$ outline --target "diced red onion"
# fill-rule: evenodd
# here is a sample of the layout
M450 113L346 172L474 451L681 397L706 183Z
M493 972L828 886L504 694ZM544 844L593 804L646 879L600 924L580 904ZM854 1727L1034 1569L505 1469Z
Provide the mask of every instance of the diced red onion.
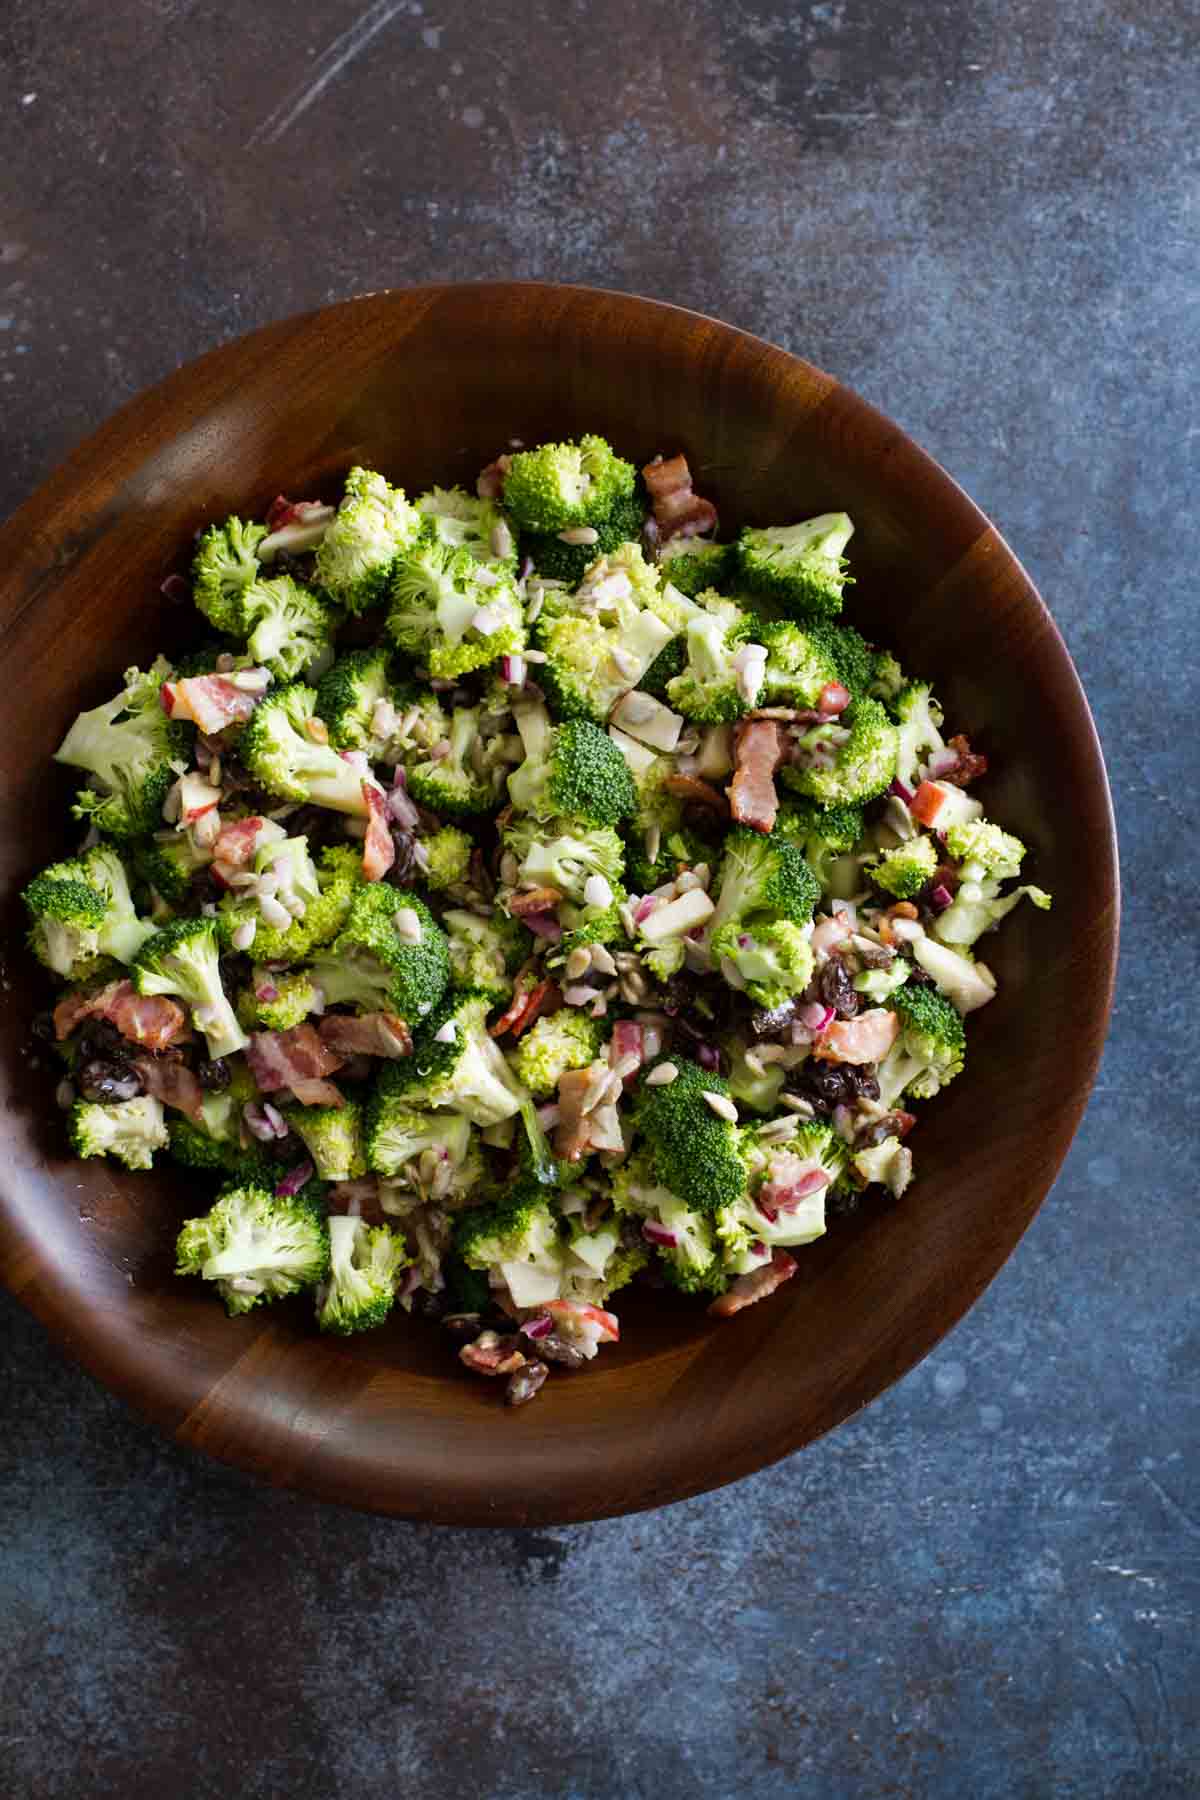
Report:
M520 1328L521 1332L531 1339L536 1340L550 1335L554 1328L554 1320L552 1315L545 1313L531 1319L524 1321Z
M719 1073L721 1065L721 1055L719 1050L714 1046L702 1043L696 1048L695 1059L701 1067L710 1072Z
M311 1161L305 1160L288 1172L275 1188L275 1197L284 1198L291 1197L298 1193L314 1175L314 1167Z
M343 750L338 753L341 759L347 761L354 770L364 778L370 778L372 774L369 762L365 752L354 750Z
M642 898L634 909L633 915L635 924L639 925L645 921L656 908L661 903L650 894Z
M553 912L546 911L523 915L522 923L538 937L549 942L559 942L563 934L562 926Z
M778 1216L778 1210L763 1200L761 1196L756 1199L756 1207L768 1221L773 1224L777 1222Z
M929 759L926 770L927 778L933 779L950 771L956 767L959 761L959 753L947 747L934 752Z
M276 1135L273 1124L266 1118L264 1109L254 1102L244 1104L242 1116L247 1128L259 1142L270 1142Z
M815 1034L825 1030L836 1016L834 1008L819 1002L811 1002L800 1008L797 1015L800 1023Z
M522 686L525 680L526 666L524 657L519 654L504 656L501 660L502 678L507 685L518 687Z
M929 903L936 912L943 912L952 904L953 896L944 884L939 883L930 890L929 897Z
M655 1220L648 1219L643 1222L642 1233L646 1240L658 1246L665 1248L678 1248L679 1238L677 1233Z
M187 602L191 600L192 594L190 585L182 575L177 573L169 576L160 584L160 593L168 600L174 602Z
M265 1118L277 1138L286 1137L289 1133L289 1128L281 1113L268 1101L264 1101L262 1110Z
M262 1003L272 1003L279 999L279 990L273 983L265 982L255 989L255 999Z
M889 794L899 797L907 806L915 797L915 793L901 781L897 778L892 781L888 790Z
M760 1240L756 1240L748 1246L749 1252L754 1255L761 1255L765 1254L765 1244Z

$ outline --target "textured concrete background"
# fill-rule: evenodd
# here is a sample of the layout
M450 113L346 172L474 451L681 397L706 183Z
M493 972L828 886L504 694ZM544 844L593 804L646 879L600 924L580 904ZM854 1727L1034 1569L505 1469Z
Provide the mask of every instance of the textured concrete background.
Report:
M330 0L9 0L0 11L0 511L18 503L69 446L128 396L204 348L267 319L371 287L435 278L536 276L630 287L714 312L821 362L913 430L999 522L1041 585L1076 656L1107 744L1125 844L1126 955L1113 1037L1090 1115L1054 1194L1017 1255L964 1325L904 1383L829 1440L738 1488L641 1518L555 1532L471 1535L376 1522L273 1493L163 1443L55 1353L16 1305L0 1300L0 1792L14 1797L371 1795L632 1796L1180 1796L1200 1793L1195 1083L1186 1027L1196 991L1195 679L1197 230L1196 57L1200 18L1193 0L963 0L702 1L670 10L623 0L427 4Z

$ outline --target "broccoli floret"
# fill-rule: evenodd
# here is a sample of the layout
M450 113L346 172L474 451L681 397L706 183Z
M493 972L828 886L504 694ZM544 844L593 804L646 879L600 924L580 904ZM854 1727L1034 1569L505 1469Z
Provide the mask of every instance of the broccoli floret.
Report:
M621 751L603 728L588 720L569 720L554 728L547 723L544 745L536 754L529 754L508 780L509 795L516 810L545 820L563 814L599 826L614 826L634 813L638 803L633 777Z
M320 1330L344 1335L381 1326L391 1310L400 1273L411 1261L402 1236L385 1226L369 1226L361 1217L334 1215L329 1219L330 1263L328 1278L317 1295L317 1317Z
M863 970L852 978L855 991L866 996L876 1004L883 1004L908 981L912 973L912 966L903 956L896 956L889 967Z
M711 843L690 827L659 828L655 856L651 860L647 847L655 847L645 828L636 825L627 832L626 866L628 887L632 892L644 894L677 879L680 873L706 863L711 866L718 855Z
M409 762L407 770L408 790L415 801L433 811L458 816L472 815L492 810L497 798L494 773L482 770L477 764L480 708L460 708L454 712L447 740L449 747L445 754L437 757L430 754Z
M706 589L720 589L733 569L733 546L712 543L704 539L676 534L661 545L658 557L659 568L664 579L686 596L694 597Z
M192 566L192 590L195 604L219 631L237 637L244 635L242 602L245 592L257 578L259 567L257 551L267 534L265 526L230 516L223 525L209 525L200 538Z
M733 665L738 652L758 639L765 626L731 601L721 600L693 613L685 632L686 661L682 673L667 684L667 703L688 718L701 723L726 724L742 716L755 704L756 696L739 676Z
M951 826L946 835L949 854L964 865L964 874L969 878L990 877L1001 881L1018 878L1026 847L1018 838L985 819L978 819Z
M864 814L861 805L846 804L824 807L812 800L793 798L780 807L774 830L777 834L797 842L826 896L841 891L839 863L853 851L864 835ZM854 886L858 886L856 866L852 878Z
M826 1229L826 1200L831 1190L845 1178L845 1146L822 1121L796 1121L791 1136L781 1143L776 1136L762 1142L762 1127L747 1133L748 1156L755 1168L756 1197L747 1195L717 1215L716 1228L725 1267L732 1276L745 1273L769 1260L774 1248L794 1248L816 1240Z
M857 698L868 691L878 664L878 656L853 627L826 619L809 620L805 626L806 636L833 665L834 679L840 682Z
M133 965L133 979L140 994L177 996L191 1012L194 1025L205 1035L210 1058L219 1060L243 1048L248 1040L223 989L219 967L220 949L215 919L203 917L176 920L154 933L139 951Z
M378 647L353 650L340 655L318 684L316 692L316 714L326 725L330 742L336 749L363 750L371 760L381 760L389 738L375 727L376 709L380 702L392 704L393 689L389 677L390 656L386 648Z
M934 935L946 945L969 947L984 933L995 928L1026 896L1040 910L1049 910L1052 904L1052 896L1038 886L1024 885L1002 896L999 891L999 882L993 879L969 880L961 882L949 907L937 917L933 926Z
M346 1100L339 1106L299 1106L285 1108L283 1115L291 1128L302 1140L321 1179L334 1182L355 1179L366 1173L362 1109L358 1102Z
M504 505L522 531L552 533L577 525L597 525L611 514L618 502L634 493L637 472L631 464L616 456L608 442L594 434L586 434L576 443L548 443L512 456L504 483Z
M906 678L900 664L892 654L885 650L878 650L874 656L866 690L871 695L892 705L906 683Z
M563 901L556 907L556 914L563 931L562 937L548 948L545 959L547 970L560 970L575 949L617 943L625 947L625 934L620 910L626 896L623 888L613 889L613 902L607 906L578 905L570 900Z
M528 957L532 942L530 934L517 920L498 913L488 920L466 910L451 909L443 914L442 925L448 936L451 984L457 989L473 988L483 992L495 1003L506 1002L512 996L516 971Z
M233 1175L240 1181L251 1181L274 1187L279 1165L257 1149L243 1151L237 1139L215 1134L186 1117L175 1115L168 1122L169 1153L181 1166L197 1171L220 1171Z
M256 665L265 666L281 681L292 681L331 646L338 616L314 593L286 574L255 581L245 591L241 604L248 636L247 648Z
M687 660L687 646L685 638L681 635L671 639L658 654L642 676L638 684L639 689L666 703L668 687L671 681L683 673Z
M965 1033L961 1016L954 1004L936 989L923 984L903 986L893 997L892 1006L900 1023L900 1035L877 1070L881 1104L890 1108L906 1091L920 1099L933 1097L963 1069L965 1057Z
M643 1148L612 1172L613 1202L618 1212L650 1222L651 1239L670 1283L684 1293L721 1292L726 1285L713 1226L713 1207L697 1200L690 1204L662 1182L654 1155Z
M928 683L908 683L895 699L893 708L898 724L896 775L901 782L914 789L919 785L922 772L932 754L946 747L939 728L943 722L942 708L933 696Z
M531 557L535 571L548 580L564 582L572 590L578 587L598 557L612 553L626 543L640 541L645 513L644 505L635 494L619 501L607 517L591 524L597 538L586 544L567 543L556 533L526 533L522 535L521 549Z
M852 1167L864 1184L877 1183L887 1186L894 1198L900 1198L912 1180L912 1154L896 1136L889 1136L880 1143L858 1151L852 1158Z
M186 726L169 720L160 702L160 688L172 671L161 657L145 674L133 667L125 671L123 691L102 706L79 714L55 755L55 761L88 771L98 787L80 791L72 811L76 817L87 819L104 833L121 838L148 835L161 825L162 805L181 765L187 742Z
M304 1197L279 1198L263 1185L242 1184L223 1191L208 1214L186 1221L177 1240L176 1273L215 1281L231 1316L246 1312L256 1305L318 1284L329 1268L329 1235L327 1223L312 1203Z
M310 687L296 682L268 694L257 706L240 739L240 753L246 765L268 791L286 800L306 802L360 817L367 816L368 805L363 792L364 770L343 758L328 742L319 741L309 734L309 722L316 718L316 692Z
M387 1010L412 1025L427 1017L439 1002L449 982L448 942L425 904L414 893L401 893L386 883L372 883L356 890L345 926L332 945L313 960L312 978L322 991L327 1005L350 1004L362 1013Z
M799 926L810 922L820 886L796 844L775 831L767 836L745 826L735 826L727 835L714 892L716 910L711 923L712 934L733 923L753 930L759 923L781 918Z
M236 1008L239 1020L246 1030L285 1031L302 1022L311 1012L317 997L315 987L309 974L301 969L270 973L256 968L250 985L239 993Z
M748 925L731 922L713 933L709 943L709 955L728 983L746 992L756 1005L772 1011L804 991L813 973L813 955L806 930L786 920L769 920Z
M378 1096L381 1102L402 1096L406 1106L421 1108L445 1107L461 1113L477 1125L488 1127L518 1114L530 1097L514 1076L495 1040L488 1035L489 996L470 992L456 992L449 995L427 1020L418 1037L411 1057L388 1065L379 1078Z
M333 941L345 925L354 895L361 885L361 852L351 845L330 847L320 853L317 875L318 897L307 901L303 918L294 918L286 929L264 925L257 900L239 901L232 894L223 898L216 919L223 945L230 946L238 928L252 922L255 927L251 947L262 962L295 963L306 961L315 949Z
M690 1061L676 1060L677 1077L665 1085L648 1085L642 1080L637 1107L636 1121L649 1146L655 1180L696 1209L707 1214L737 1198L745 1190L747 1173L735 1124L711 1109L704 1097L707 1092L730 1100L728 1084L719 1076Z
M474 846L472 840L465 831L453 826L445 826L424 841L424 846L428 860L424 874L425 884L437 893L448 890L467 880Z
M911 943L911 953L914 960L934 981L939 991L947 997L962 1015L977 1009L995 997L996 979L983 963L974 963L968 950L961 950L925 934Z
M153 1163L154 1152L168 1145L168 1137L162 1103L151 1096L140 1097L108 1104L76 1102L71 1109L68 1127L70 1142L75 1154L84 1159L109 1155L131 1170L149 1169Z
M316 555L316 579L351 614L359 614L381 604L387 598L388 579L397 557L415 543L421 528L421 516L406 499L403 490L392 488L382 475L356 466L347 475L345 496L336 515L325 532Z
M521 817L505 828L501 838L506 850L519 860L517 884L531 888L550 886L578 903L589 902L603 909L612 903L613 890L622 886L624 870L624 848L619 834L609 826L588 826L584 821L558 818L541 823ZM595 890L589 890L594 877L600 877L607 887L607 894L593 896Z
M897 733L880 702L869 697L855 700L842 716L842 723L818 725L798 741L805 759L783 768L782 782L825 806L867 801L886 790L896 773Z
M877 886L899 898L912 898L928 885L938 866L938 853L932 837L921 834L882 853L878 861L870 867L870 876Z
M841 610L847 565L843 554L854 529L846 513L829 513L795 525L743 529L736 544L736 564L742 580L751 591L766 596L799 618L833 617Z
M539 667L538 678L559 717L584 718L603 724L618 698L637 683L680 627L660 616L662 604L657 575L636 544L627 543L593 563L575 596L548 596L532 631L536 647L548 660Z
M555 1092L560 1076L567 1071L585 1068L600 1054L600 1034L598 1024L577 1008L565 1008L555 1015L538 1019L521 1039L514 1060L517 1077L537 1100L546 1100Z
M517 562L516 538L503 513L494 502L471 494L460 487L445 489L435 487L418 498L415 504L423 519L426 531L443 544L455 549L465 549L480 563L502 563L515 570Z
M730 1064L728 1080L731 1096L738 1105L763 1114L773 1113L786 1082L786 1070L780 1062L761 1062L759 1054L763 1046L749 1045L741 1038L734 1038L723 1045Z
M628 1284L639 1270L647 1266L650 1260L649 1244L622 1242L618 1221L610 1217L591 1231L584 1230L582 1216L577 1214L567 1221L570 1234L565 1247L562 1288L563 1297L589 1305L603 1305L611 1294Z
M498 1272L507 1287L514 1303L520 1307L535 1306L560 1297L563 1273L564 1247L553 1212L537 1190L520 1184L515 1192L505 1199L467 1211L456 1219L453 1248L469 1267Z
M841 679L832 657L814 635L790 621L762 623L757 629L758 638L767 650L765 674L758 696L758 705L780 705L808 708L815 706L824 688Z
M388 632L402 651L424 663L434 677L453 678L487 666L502 656L520 652L525 644L522 608L511 573L495 565L482 566L466 551L453 549L431 536L423 537L398 560L390 580L391 602L387 622Z
M136 915L122 861L112 846L97 846L78 858L48 867L27 886L22 896L33 921L29 941L36 956L48 968L68 980L79 980L86 965L99 955L129 962L154 928Z
M169 905L179 901L189 892L192 875L212 862L212 852L195 844L190 832L169 832L135 845L131 852L132 867L138 879Z
M364 1135L364 1159L371 1170L391 1180L406 1180L413 1188L426 1188L430 1183L422 1174L422 1167L428 1168L430 1180L441 1161L455 1171L469 1162L474 1169L477 1162L474 1127L464 1115L447 1111L433 1111L411 1104L408 1095L392 1091L395 1084L385 1078L386 1069L377 1080L366 1108Z

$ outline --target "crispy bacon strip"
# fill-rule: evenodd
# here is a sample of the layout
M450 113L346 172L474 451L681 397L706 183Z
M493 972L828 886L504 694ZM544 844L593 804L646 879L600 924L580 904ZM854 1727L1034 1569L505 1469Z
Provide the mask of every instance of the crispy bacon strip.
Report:
M324 1079L342 1066L342 1058L323 1043L314 1026L307 1022L283 1032L260 1032L251 1035L245 1051L246 1059L260 1091L268 1093L289 1086L299 1097L298 1084L328 1085ZM328 1099L320 1101L304 1101L305 1104L336 1104L340 1102Z
M663 789L687 802L705 806L716 812L723 818L728 816L729 802L718 789L698 776L686 774L675 773L666 777L662 784Z
M491 1037L499 1037L510 1031L517 1038L542 1015L557 1012L563 1004L561 992L555 983L547 978L539 978L539 965L532 958L517 974L513 997L506 1011L489 1029Z
M361 1055L397 1060L412 1054L412 1039L406 1021L389 1012L376 1012L364 1015L327 1014L317 1028L322 1043L340 1059Z
M164 709L171 718L195 723L205 735L215 735L231 724L245 722L254 711L262 693L245 691L225 676L213 674L191 677L161 685L161 698Z
M128 1040L156 1053L191 1037L186 1011L175 1001L165 996L140 996L129 980L109 984L89 996L73 993L66 996L54 1010L55 1037L60 1041L68 1037L87 1017L105 1018Z
M141 1079L146 1092L159 1100L164 1104L182 1112L194 1122L201 1118L204 1092L194 1072L176 1057L154 1057L143 1056L133 1059L133 1065Z
M514 916L521 918L528 914L538 913L553 909L563 900L563 894L554 886L543 886L513 895L509 902L509 910Z
M813 1044L812 1055L818 1059L858 1065L881 1062L895 1041L899 1030L899 1020L895 1013L885 1008L873 1008L850 1020L834 1020Z
M225 865L232 871L248 866L252 862L258 846L258 837L267 822L261 815L224 823L213 847L214 860Z
M733 819L765 834L773 829L778 810L778 799L773 778L784 757L784 739L779 725L773 721L751 720L741 725L735 733L735 772L729 792Z
M965 789L974 780L986 774L988 767L988 760L985 754L973 752L966 735L958 734L948 740L947 748L958 753L958 762L953 768L939 776L940 780Z
M383 789L372 777L362 779L361 788L367 809L368 821L364 843L362 865L364 882L379 881L393 865L396 853L395 844L388 826Z
M771 1263L736 1279L727 1291L710 1304L707 1312L718 1317L730 1317L774 1292L795 1274L798 1264L785 1250L775 1249Z
M695 494L692 488L692 476L685 457L681 454L667 460L646 464L642 472L652 503L654 516L662 541L676 535L690 536L714 530L718 520L716 509L711 502Z

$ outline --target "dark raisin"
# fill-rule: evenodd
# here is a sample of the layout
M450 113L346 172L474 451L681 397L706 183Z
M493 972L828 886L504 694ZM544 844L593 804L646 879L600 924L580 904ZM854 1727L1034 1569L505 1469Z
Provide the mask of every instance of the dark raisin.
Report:
M451 1313L444 1316L441 1321L443 1328L449 1331L454 1337L469 1341L474 1339L480 1332L482 1325L481 1313Z
M201 1087L213 1092L219 1092L228 1088L232 1079L232 1072L228 1062L224 1059L201 1059L195 1063L194 1072Z
M789 1034L801 1001L797 998L792 998L777 1007L770 1009L755 1009L750 1016L750 1028L756 1038L780 1037Z
M84 1101L102 1104L110 1104L135 1098L143 1092L143 1085L140 1077L128 1064L96 1059L84 1062L78 1069L74 1080Z
M853 982L845 963L839 955L833 954L828 959L818 977L818 990L821 1002L832 1007L840 1018L847 1019L853 1018L859 1010L859 997L853 986Z
M443 1318L447 1307L447 1301L445 1295L418 1288L414 1293L412 1310L415 1315L431 1322L438 1322Z
M578 1347L556 1334L553 1333L537 1340L537 1351L539 1356L569 1368L580 1368L587 1359Z
M832 1190L827 1190L826 1209L832 1216L849 1216L858 1211L861 1200L861 1194L854 1190L847 1190L837 1186Z
M936 987L936 982L925 970L914 964L907 979L907 985L913 986Z
M37 1039L44 1042L53 1042L56 1038L53 1012L46 1011L38 1014L34 1017L31 1027L32 1035Z
M517 1370L510 1376L506 1389L505 1399L508 1405L517 1406L526 1403L534 1398L547 1378L549 1371L546 1364L535 1360L526 1364L523 1368Z
M205 867L194 871L190 878L189 889L189 899L198 906L218 903L225 891L209 868Z
M416 860L416 838L412 832L400 826L392 826L391 834L395 852L392 866L387 875L387 880L393 885L406 888L412 886L420 879L422 871Z

